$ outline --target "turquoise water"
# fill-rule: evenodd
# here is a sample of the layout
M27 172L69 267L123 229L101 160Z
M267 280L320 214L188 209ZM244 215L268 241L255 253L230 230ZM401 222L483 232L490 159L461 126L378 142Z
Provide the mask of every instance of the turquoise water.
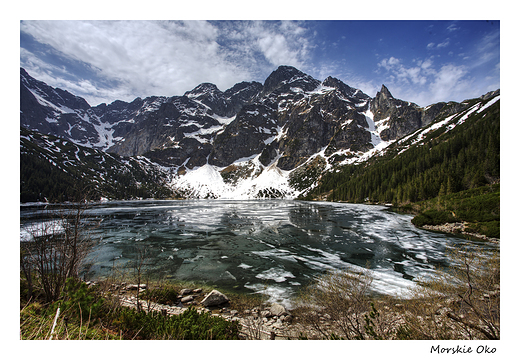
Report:
M88 276L92 278L111 276L124 272L131 275L139 259L143 259L146 273L156 278L190 280L246 292L260 292L269 296L271 300L289 304L291 297L316 276L329 270L347 270L358 271L368 267L374 278L372 289L376 292L397 295L401 295L412 286L417 278L431 274L436 266L448 266L445 250L466 240L415 228L410 222L411 216L394 213L381 206L285 200L192 200L188 201L122 201L97 204L85 211L84 218L92 224L99 224L89 233L98 243L90 257L92 264ZM38 220L39 208L21 207L21 240L28 240L31 224ZM492 247L491 244L473 243L477 246Z

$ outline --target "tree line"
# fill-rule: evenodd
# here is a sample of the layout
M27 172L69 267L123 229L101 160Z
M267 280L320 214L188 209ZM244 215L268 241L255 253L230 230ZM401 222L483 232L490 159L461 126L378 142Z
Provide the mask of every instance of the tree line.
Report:
M472 115L462 124L445 133L443 128L429 133L422 145L413 145L407 150L398 155L398 148L389 151L385 156L374 159L365 164L343 166L339 172L331 172L324 175L315 189L305 196L305 199L312 199L319 195L328 194L328 199L335 201L390 203L397 205L427 200L436 197L499 182L500 178L500 114L499 101L484 112Z

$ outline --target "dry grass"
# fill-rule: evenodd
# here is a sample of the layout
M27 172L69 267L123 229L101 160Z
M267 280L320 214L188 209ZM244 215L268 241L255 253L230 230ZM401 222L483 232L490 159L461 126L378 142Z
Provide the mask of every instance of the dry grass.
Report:
M409 299L398 299L390 297L375 297L370 295L369 289L372 279L367 271L359 273L337 272L329 273L321 277L304 291L295 314L309 330L307 337L326 339L334 338L353 339L492 339L500 339L500 264L498 251L489 256L461 247L448 254L453 266L448 269L438 270L436 278L424 282L417 286Z

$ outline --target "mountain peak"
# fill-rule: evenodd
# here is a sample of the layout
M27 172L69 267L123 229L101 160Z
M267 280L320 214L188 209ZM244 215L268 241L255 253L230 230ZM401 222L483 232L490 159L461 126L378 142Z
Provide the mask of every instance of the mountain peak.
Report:
M288 83L298 82L298 85L304 85L305 89L303 90L312 90L321 83L317 80L299 70L294 67L285 65L281 65L274 71L273 71L265 81L264 86L263 93L265 94L269 93L278 88Z
M358 99L366 100L370 97L364 93L360 90L351 87L340 80L331 76L329 76L321 83L325 86L332 87L337 89L346 96L350 98L355 97Z
M388 98L393 98L392 94L390 92L387 87L383 84L382 85L381 89L379 93L385 97L385 98L390 99Z
M185 92L184 96L190 97L190 98L194 97L196 98L201 96L202 95L210 93L213 94L220 94L222 93L215 84L209 83L201 83L193 89L189 91Z
M280 65L272 74L276 73L280 73L285 74L292 76L296 74L300 73L304 74L301 71L292 66L284 65Z

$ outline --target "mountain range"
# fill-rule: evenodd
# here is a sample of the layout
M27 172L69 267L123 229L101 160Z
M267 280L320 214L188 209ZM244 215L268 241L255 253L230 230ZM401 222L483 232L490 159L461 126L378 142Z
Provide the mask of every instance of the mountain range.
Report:
M241 82L224 91L209 83L203 83L181 96L154 96L91 106L82 98L33 78L24 69L20 69L21 179L22 201L41 201L60 198L60 185L50 179L59 179L61 184L81 183L95 188L97 196L116 199L142 197L221 198L302 197L316 188L324 174L338 172L345 166L364 163L398 148L397 156L413 146L422 146L430 133L448 133L474 114L484 115L500 98L499 90L462 102L442 102L423 107L394 97L384 84L374 98L330 76L321 82L291 66L280 66L263 82Z

